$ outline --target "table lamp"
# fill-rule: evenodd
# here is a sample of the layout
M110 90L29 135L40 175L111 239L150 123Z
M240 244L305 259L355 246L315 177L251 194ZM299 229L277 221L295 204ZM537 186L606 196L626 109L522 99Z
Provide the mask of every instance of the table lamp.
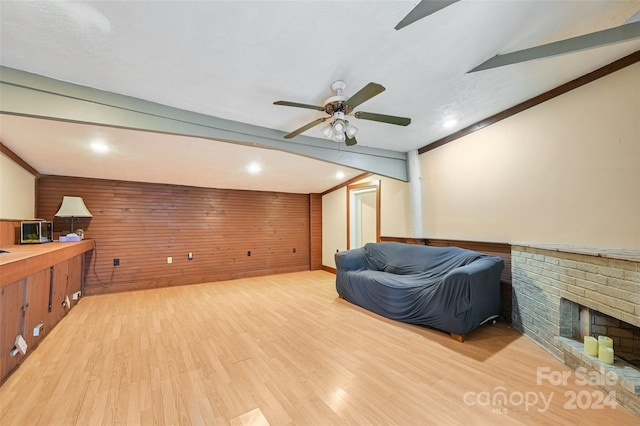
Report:
M74 218L80 218L93 217L86 207L82 198L73 196L63 196L63 199L61 207L55 215L57 217L70 218L71 224L71 233L73 233L73 228Z

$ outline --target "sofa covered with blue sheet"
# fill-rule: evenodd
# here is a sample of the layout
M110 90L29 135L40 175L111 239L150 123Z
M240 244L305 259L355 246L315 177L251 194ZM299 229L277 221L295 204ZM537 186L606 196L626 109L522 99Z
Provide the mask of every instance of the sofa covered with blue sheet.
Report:
M348 301L385 317L404 322L432 327L462 337L489 319L497 317L501 312L500 277L505 264L502 258L455 247L436 247L421 245L386 242L382 243L368 243L364 247L336 253L336 288L339 295Z

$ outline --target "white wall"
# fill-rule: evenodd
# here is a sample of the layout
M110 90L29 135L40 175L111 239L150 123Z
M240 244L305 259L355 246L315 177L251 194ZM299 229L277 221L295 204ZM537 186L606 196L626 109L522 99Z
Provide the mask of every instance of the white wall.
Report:
M409 202L409 183L375 175L364 179L360 182L380 181L380 216L381 236L411 236L411 226ZM322 262L323 266L335 267L334 255L337 250L346 250L347 240L347 202L346 187L324 195L322 199L323 225L323 257Z
M381 219L381 236L402 237L412 237L410 197L409 183L379 176L375 179L380 179L381 203Z
M326 266L335 267L334 255L336 250L341 251L346 250L347 243L346 228L347 222L346 217L347 213L346 198L346 186L322 196L322 264Z
M575 246L617 249L640 249L640 64L637 63L451 143L420 156L423 179L423 225L428 237L487 241L565 244Z
M0 154L0 218L5 219L31 219L35 217L35 186L36 178L12 160L3 154Z

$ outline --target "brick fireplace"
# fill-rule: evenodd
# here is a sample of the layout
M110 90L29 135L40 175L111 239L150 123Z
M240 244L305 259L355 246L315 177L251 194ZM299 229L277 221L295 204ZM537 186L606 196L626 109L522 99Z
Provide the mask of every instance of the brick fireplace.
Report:
M608 392L614 392L617 400L640 416L640 371L637 367L640 348L640 252L614 252L582 250L560 246L533 246L513 245L512 250L512 263L513 285L512 318L513 326L569 366L593 372L591 380ZM602 363L598 359L584 354L582 340L584 335L606 335L613 338L616 358L612 366ZM613 373L620 379L606 385L595 376Z

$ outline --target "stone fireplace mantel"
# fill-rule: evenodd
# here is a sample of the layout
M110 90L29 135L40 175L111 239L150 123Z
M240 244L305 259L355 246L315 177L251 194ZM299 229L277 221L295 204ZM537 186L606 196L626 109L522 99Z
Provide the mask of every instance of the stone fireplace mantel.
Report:
M558 244L534 244L516 243L511 246L530 248L554 252L571 253L581 255L586 255L611 259L615 259L636 262L640 262L640 250L622 249L612 249L592 248Z

